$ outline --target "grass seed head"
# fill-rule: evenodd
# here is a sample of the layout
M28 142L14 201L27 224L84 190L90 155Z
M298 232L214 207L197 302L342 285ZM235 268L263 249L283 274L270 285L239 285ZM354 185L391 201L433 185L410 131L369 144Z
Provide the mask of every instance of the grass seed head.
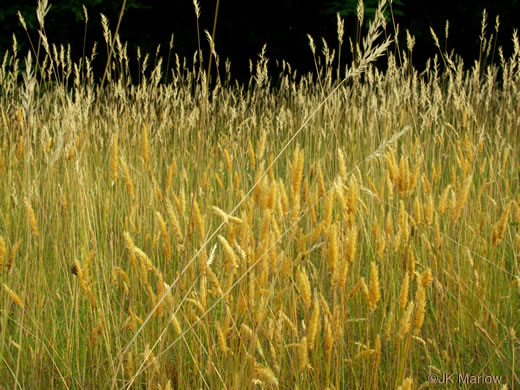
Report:
M381 298L380 287L379 283L378 268L375 262L371 262L370 278L369 287L369 298L368 302L370 311L374 312L377 307L377 304Z
M7 250L7 245L3 237L1 235L0 238L0 273L2 270L2 268L6 258Z
M356 255L357 247L358 234L357 229L354 225L353 227L351 227L348 233L348 237L345 250L345 259L350 263L354 261Z
M279 383L277 378L274 373L269 367L263 366L257 363L255 365L255 377L259 379L262 383L264 383L269 386L271 386L278 387Z
M39 232L37 223L34 211L28 199L26 198L25 197L24 201L27 217L32 232L35 237L39 237Z
M300 371L304 371L305 370L309 367L308 352L308 345L307 338L305 335L301 340L298 346L298 355L299 367Z
M411 319L414 306L414 302L412 300L408 305L408 306L401 319L399 330L399 336L402 340L405 337L410 330L411 326Z
M303 301L305 306L308 310L311 304L311 294L312 296L311 289L309 279L305 269L303 267L299 269L298 274L298 279L300 295Z
M410 390L412 389L413 381L411 378L406 378L398 388L398 390Z
M7 293L8 295L15 304L22 309L24 308L23 302L19 295L12 290L5 284L4 283L2 284L4 289Z
M229 267L233 270L235 270L238 268L238 264L237 257L233 249L227 240L223 236L219 235L218 237L222 244L225 252Z
M414 317L414 324L415 328L419 329L422 327L424 320L426 304L426 296L424 288L421 283L420 285L419 283L416 293L415 299L416 305Z
M421 284L424 288L428 286L432 283L433 279L431 268L429 268L425 270L421 276L420 284L421 282Z
M329 231L328 244L328 264L329 272L334 273L335 270L338 263L338 253L337 230L337 225L333 224Z

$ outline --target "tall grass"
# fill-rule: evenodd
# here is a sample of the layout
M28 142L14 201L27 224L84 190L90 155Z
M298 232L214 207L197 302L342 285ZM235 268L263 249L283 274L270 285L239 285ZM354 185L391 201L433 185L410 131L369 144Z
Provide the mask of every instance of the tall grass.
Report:
M430 375L457 374L500 377L500 386L511 389L519 386L520 230L519 162L520 95L519 40L513 35L514 53L497 65L476 63L467 71L460 60L441 51L420 74L408 61L414 44L397 56L388 39L378 38L384 22L379 13L350 66L339 69L334 52L325 45L320 56L311 38L317 73L298 77L286 62L276 88L267 72L268 59L264 52L254 64L248 88L230 82L229 67L215 62L220 74L211 90L197 52L193 66L174 55L173 69L164 70L160 58L149 70L150 56L138 54L140 82L131 84L127 48L104 22L107 47L116 42L104 89L95 82L92 72L94 53L79 64L71 62L67 48L47 43L41 21L43 55L27 54L22 79L16 41L0 67L0 357L0 386L7 388L331 388L434 388ZM389 64L383 72L371 64L384 52ZM454 386L465 388L480 387L467 381ZM168 83L160 83L164 72L169 72Z

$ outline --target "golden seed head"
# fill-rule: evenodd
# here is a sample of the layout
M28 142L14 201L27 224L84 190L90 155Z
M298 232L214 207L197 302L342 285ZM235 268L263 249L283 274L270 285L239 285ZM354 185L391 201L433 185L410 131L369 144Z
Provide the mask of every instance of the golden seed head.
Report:
M279 383L274 373L270 368L257 363L255 365L255 377L263 383L264 383L269 386L271 386L278 387Z
M348 239L346 244L345 253L345 257L346 261L351 262L355 259L355 257L357 249L357 242L358 234L356 226L352 226L349 231L348 234Z
M513 218L516 225L520 225L520 206L518 202L517 201L513 201L512 203L513 209ZM0 165L0 172L1 170L1 163Z
M227 240L223 236L219 235L218 236L218 237L222 244L230 267L234 270L238 269L238 264L236 255L233 249Z
M215 213L216 214L222 218L226 224L230 222L237 224L242 224L243 220L239 218L226 213L226 212L215 206L213 206L213 209Z
M299 285L300 295L307 309L310 307L311 301L311 289L310 284L305 268L301 268L298 272L298 279Z
M5 241L3 237L1 235L0 238L0 273L5 260L5 259L7 251L7 246Z
M334 273L336 267L338 262L338 254L337 231L337 225L334 223L329 231L328 244L328 267L330 272Z
M176 164L174 159L169 165L167 170L167 174L164 187L164 192L165 196L167 196L171 187L172 182L173 178L176 174Z
M264 128L262 131L261 137L259 141L256 158L259 161L263 159L263 154L264 156L266 142L267 134Z
M345 287L350 263L345 259L336 267L336 271L334 277L334 283L336 287L341 289Z
M232 171L232 167L231 158L227 149L224 149L224 158L227 172L230 174Z
M413 225L416 227L421 223L422 217L423 214L421 205L417 196L416 195L414 202L414 208L413 221Z
M414 279L415 275L415 252L410 248L412 247L408 247L407 255L408 259L408 261L407 265L410 281L412 281Z
M327 356L329 356L332 350L333 344L333 333L331 324L327 316L325 319L325 329L324 344L324 348Z
M492 239L492 243L495 244L499 244L502 240L504 236L508 221L512 203L509 203L504 211L501 216L500 220L493 226Z
M360 280L360 288L368 301L369 295L369 290L367 285L366 284L365 279L363 276Z
M300 194L300 188L301 184L304 165L304 157L303 152L298 146L294 153L293 163L291 173L291 201L295 202L299 198Z
M374 366L378 366L381 358L381 351L382 347L381 342L381 337L379 333L376 337L376 339L374 345Z
M370 311L374 312L377 306L377 304L381 297L379 282L378 272L378 268L375 262L371 262L370 278L369 285L369 296L368 303Z
M6 265L7 271L11 271L10 270L13 264L15 256L22 241L23 240L18 240L12 248L8 259Z
M12 290L5 284L3 282L3 287L13 302L19 307L23 309L24 307L23 303L20 297Z
M308 347L307 338L305 335L301 340L298 346L298 351L299 365L300 371L303 371L308 368L309 364L308 357Z
M23 110L20 106L17 111L17 114L16 119L19 126L21 126L22 122L22 118Z
M433 280L433 278L431 268L427 268L423 273L421 277L421 285L424 287L426 287L430 285Z
M275 206L278 195L278 187L275 181L270 184L266 207L271 210L273 210Z
M385 223L385 232L386 236L390 237L393 235L394 229L393 218L390 210L386 216Z
M393 310L390 314L388 319L386 323L385 330L385 334L384 332L385 337L385 341L388 342L390 338L390 334L392 329L394 314Z
M216 325L217 336L219 347L222 353L225 355L228 353L229 349L227 345L226 339L222 330L221 326L219 322L217 322Z
M433 221L434 211L434 206L433 197L431 193L429 193L427 197L426 201L423 207L424 212L423 215L423 220L425 224L430 225L431 225Z
M308 200L309 182L307 176L303 181L303 185L301 197L302 203L305 204Z
M248 148L250 159L251 165L254 170L256 163L254 150L250 138L248 141Z
M339 166L340 176L342 179L346 178L347 175L347 171L345 162L344 155L341 149L338 149L338 158Z
M440 216L444 213L448 206L448 198L451 188L451 184L450 184L446 186L441 195L438 206L438 212Z
M397 187L400 194L403 195L407 194L410 190L410 174L408 158L406 157L400 159L398 178L397 183Z
M415 298L416 306L414 318L414 325L417 329L421 328L424 321L426 302L426 297L424 287L420 283L417 289Z
M121 156L120 161L123 172L126 186L132 200L136 199L135 198L135 189L130 172L129 168L124 159Z
M410 183L408 191L408 193L412 193L415 189L419 179L420 171L422 161L422 157L416 163L415 167L411 176Z
M161 233L161 236L163 241L166 258L169 259L170 257L170 236L164 220L161 214L157 211L156 210L156 214L158 221Z
M388 175L391 181L393 181L397 178L399 174L399 170L393 149L390 148L389 150L384 156L386 163L387 163Z
M398 390L410 390L412 389L413 381L411 378L406 378L398 388Z
M368 296L368 287L367 287L363 276L360 279L352 289L350 296L351 298L355 296L360 289L362 289L364 293L365 291L367 298Z
M280 199L283 215L287 215L289 210L289 202L287 194L284 183L280 180L278 186L280 194Z
M386 241L384 236L378 228L376 234L376 244L377 258L381 260L384 254L386 246Z
M409 217L404 204L403 200L400 200L400 206L398 220L399 231L401 232L401 236L403 239L405 244L406 243L408 242L409 226L408 219Z
M465 181L463 187L461 187L458 193L454 207L452 207L451 211L451 215L452 221L457 221L460 217L465 206L470 190L472 182L472 176L468 176Z
M179 322L177 317L175 313L173 312L171 315L171 319L172 325L175 331L178 335L180 335L182 334L182 330Z
M170 224L177 239L177 242L180 243L183 241L183 235L179 221L177 217L177 213L173 207L171 202L169 198L166 198L166 210Z
M37 237L39 236L39 232L35 215L34 211L28 199L26 197L24 200L25 209L26 209L27 216L31 230L34 236Z
M23 153L24 139L23 135L20 135L17 146L16 155L18 160L20 160L22 157Z
M194 220L195 224L200 235L202 241L205 237L205 230L204 219L202 215L200 210L199 205L196 199L195 198L193 202Z
M411 326L411 320L412 312L414 307L414 303L412 300L408 305L408 306L401 320L399 330L399 336L402 340L403 339L409 331Z
M357 181L354 175L351 175L348 186L346 196L346 205L349 213L353 215L357 214L356 213L356 209L357 203L359 199L359 186Z

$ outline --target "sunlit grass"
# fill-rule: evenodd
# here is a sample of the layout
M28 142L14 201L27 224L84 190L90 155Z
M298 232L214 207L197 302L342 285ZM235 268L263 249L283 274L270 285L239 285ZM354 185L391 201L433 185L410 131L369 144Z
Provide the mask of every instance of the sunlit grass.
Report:
M19 66L16 52L1 66L0 116L0 384L7 388L121 388L131 385L144 388L367 388L428 387L429 374L496 375L507 388L518 386L520 278L520 211L518 133L520 122L518 38L513 56L479 74L479 65L467 71L444 52L420 74L406 63L400 65L390 52L385 72L369 64L387 48L369 32L370 44L358 64L346 69L343 83L338 83L332 51L316 62L321 79L309 74L297 79L286 64L277 88L271 87L264 54L255 64L248 89L218 80L208 92L205 72L176 58L167 84L161 83L162 64L142 70L139 85L125 84L129 60L122 45L116 45L113 62L120 73L109 72L103 94L93 80L89 59L81 70L57 50L48 52L39 71L34 71L34 56L27 56L23 81L17 77ZM55 85L38 91L37 87L51 81ZM380 30L382 21L377 19L372 33ZM223 80L230 77L220 63Z

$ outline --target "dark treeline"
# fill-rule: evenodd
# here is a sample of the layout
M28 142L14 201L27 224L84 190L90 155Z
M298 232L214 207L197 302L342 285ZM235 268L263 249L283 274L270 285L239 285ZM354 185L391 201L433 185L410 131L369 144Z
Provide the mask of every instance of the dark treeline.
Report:
M338 50L336 12L340 12L345 21L345 35L342 51L342 65L351 60L349 39L356 40L358 22L355 14L356 0L266 0L259 2L248 2L233 0L220 0L215 40L216 50L221 60L221 73L225 58L231 59L231 72L234 79L243 80L249 79L249 60L257 58L263 45L267 45L266 55L269 59L269 70L276 73L275 61L287 60L300 74L315 70L307 34L312 35L320 54L324 37L331 49ZM490 2L483 0L437 1L393 0L393 22L388 11L387 33L394 33L394 23L399 27L399 46L406 50L406 29L416 38L412 59L418 69L424 68L425 60L439 52L430 33L430 26L434 29L443 48L460 56L468 67L479 58L481 25L483 10L487 10L487 39L496 38L495 29L496 16L501 16L496 48L493 44L489 57L482 59L487 63L498 58L497 49L501 46L506 56L512 51L511 39L513 32L520 24L517 17L520 13L519 0L501 0ZM153 65L157 46L162 45L159 54L166 63L171 35L174 34L173 51L190 64L198 44L197 24L192 0L159 1L155 0L128 0L120 30L122 41L128 42L128 52L135 73L137 46L143 53L150 52ZM107 52L100 20L100 12L108 17L111 31L115 30L122 1L80 0L49 1L51 8L45 20L45 29L50 43L70 45L72 57L75 61L82 56L85 25L82 4L86 6L89 18L86 37L86 52L89 56L93 42L98 41L98 52L95 69L98 75L105 65ZM27 24L31 40L36 44L38 40L38 23L36 17L36 0L3 0L0 12L0 50L2 54L12 47L13 33L17 36L19 53L25 54L30 48L29 40L18 19L17 11L21 12ZM217 0L200 0L201 13L199 21L200 44L207 61L209 49L204 30L212 32ZM366 19L373 13L376 1L365 0ZM446 19L449 21L449 36L445 39ZM361 36L368 26L364 23Z

